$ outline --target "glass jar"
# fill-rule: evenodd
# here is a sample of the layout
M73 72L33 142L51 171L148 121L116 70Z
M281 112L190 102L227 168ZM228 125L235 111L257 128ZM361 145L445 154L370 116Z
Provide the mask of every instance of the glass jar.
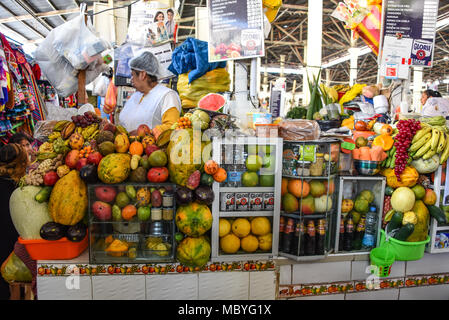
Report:
M167 221L172 220L173 220L173 214L174 212L173 207L169 207L167 208L163 208L162 211L162 219Z
M173 197L174 199L173 193L169 192L165 192L162 197L163 207L172 207L173 205Z
M160 221L162 218L162 208L157 208L153 207L151 210L151 217L152 221Z
M324 158L324 154L320 153L317 153L315 162L310 165L310 175L313 176L322 176L323 174Z

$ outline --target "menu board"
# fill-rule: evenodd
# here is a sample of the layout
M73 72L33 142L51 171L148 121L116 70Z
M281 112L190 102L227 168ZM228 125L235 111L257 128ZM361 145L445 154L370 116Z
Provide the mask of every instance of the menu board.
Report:
M386 0L384 3L385 10L384 15L384 41L383 50L388 49L386 46L392 41L385 41L385 37L396 38L399 42L402 39L410 39L407 43L409 44L403 52L401 59L405 59L407 65L411 66L430 67L432 66L437 18L439 1L437 0Z
M264 43L263 14L262 0L208 0L209 24L209 62L214 62L259 57L264 56Z

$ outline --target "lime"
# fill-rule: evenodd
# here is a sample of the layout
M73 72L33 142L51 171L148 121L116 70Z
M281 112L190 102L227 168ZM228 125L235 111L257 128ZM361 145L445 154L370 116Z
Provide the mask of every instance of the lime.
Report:
M259 171L262 166L263 161L261 157L257 155L249 155L246 161L246 166L248 170L248 171L255 172Z
M255 155L259 152L258 151L257 145L247 145L247 151L248 155Z
M145 221L149 220L151 211L149 207L147 206L143 206L138 208L137 214L139 221Z
M244 187L254 187L258 185L259 183L259 177L257 173L255 172L244 172L242 176L242 183Z
M129 204L130 202L130 198L127 194L126 192L120 192L116 197L116 204L119 208L123 208Z
M274 185L275 176L273 175L260 175L259 180L260 186L263 187L273 187Z
M184 234L180 232L177 232L175 235L175 240L178 242L182 241L184 238Z
M261 154L268 156L274 151L274 146L272 145L259 145L258 148L258 153Z

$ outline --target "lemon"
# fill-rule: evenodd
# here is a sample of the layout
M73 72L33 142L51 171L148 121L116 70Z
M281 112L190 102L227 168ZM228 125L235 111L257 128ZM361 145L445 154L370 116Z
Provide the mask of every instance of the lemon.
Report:
M223 252L231 254L235 253L239 250L240 246L240 239L235 235L231 233L228 234L220 239L220 248L221 248Z
M245 237L250 233L251 229L251 225L249 221L247 219L243 218L237 218L232 224L231 228L233 233L237 236L241 238Z
M249 235L241 239L241 245L242 249L246 252L251 253L255 252L258 248L259 247L259 243L258 239L254 236L253 235Z
M272 246L272 233L268 233L267 235L261 236L258 237L259 243L259 248L264 251L268 251L271 250Z
M267 233L271 232L271 224L268 218L264 217L255 217L251 222L251 231L254 235L258 236L262 236L267 234Z
M222 237L226 235L230 232L231 228L231 223L226 219L220 218L219 221L219 237Z

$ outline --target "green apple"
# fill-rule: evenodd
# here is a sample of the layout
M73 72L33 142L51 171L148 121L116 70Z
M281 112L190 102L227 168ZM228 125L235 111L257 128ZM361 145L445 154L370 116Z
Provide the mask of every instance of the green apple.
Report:
M141 221L145 221L149 220L151 212L150 207L146 206L142 206L144 207L139 207L137 212L138 220Z

